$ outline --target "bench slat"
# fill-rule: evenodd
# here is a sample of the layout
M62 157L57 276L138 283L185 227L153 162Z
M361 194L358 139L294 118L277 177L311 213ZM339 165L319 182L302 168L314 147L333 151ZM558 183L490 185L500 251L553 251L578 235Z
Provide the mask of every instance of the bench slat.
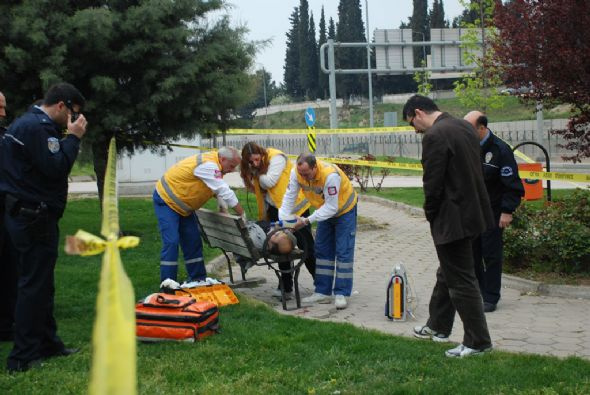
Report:
M206 229L206 234L207 238L214 238L224 240L233 244L235 244L244 248L248 248L248 244L241 235L237 235L226 232L227 229L220 230L211 228Z
M240 220L240 217L228 214L225 214L205 209L200 209L196 211L197 215L201 221L214 224L221 224L238 228L237 222Z
M213 247L217 247L221 248L227 252L232 252L249 258L253 258L257 259L259 257L255 256L253 257L250 250L240 245L234 244L225 240L222 240L215 237L209 237L208 239L211 246Z
M241 237L242 233L248 231L239 229L236 224L230 225L222 224L213 222L206 220L199 219L199 222L203 231L207 234L211 231L216 231Z

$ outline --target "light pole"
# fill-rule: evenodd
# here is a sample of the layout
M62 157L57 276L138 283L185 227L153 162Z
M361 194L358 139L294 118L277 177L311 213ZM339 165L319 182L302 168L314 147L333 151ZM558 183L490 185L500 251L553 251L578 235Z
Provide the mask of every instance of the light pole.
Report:
M425 45L423 43L422 48L423 54L423 58L424 64L421 66L426 67L427 60L426 53ZM422 42L425 42L425 34L422 32L416 31L412 31L413 34L420 34L422 37Z
M261 65L263 84L263 92L265 111L265 128L269 127L268 126L267 116L268 116L267 94L266 83L266 75L265 70L263 65Z
M371 61L371 52L369 43L370 37L368 6L368 0L365 0L366 9L366 13L367 47L367 58L368 80L368 90L369 100L370 122L370 128L374 127L373 101L372 84Z

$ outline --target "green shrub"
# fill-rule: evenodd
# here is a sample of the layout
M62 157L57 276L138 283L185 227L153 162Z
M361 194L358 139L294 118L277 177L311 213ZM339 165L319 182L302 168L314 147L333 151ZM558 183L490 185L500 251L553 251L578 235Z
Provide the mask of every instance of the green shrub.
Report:
M504 233L505 250L504 248L505 263L509 269L531 269L538 272L573 273L590 273L590 190L577 190L571 195L550 203L539 209L534 209L522 204L515 213L513 223Z

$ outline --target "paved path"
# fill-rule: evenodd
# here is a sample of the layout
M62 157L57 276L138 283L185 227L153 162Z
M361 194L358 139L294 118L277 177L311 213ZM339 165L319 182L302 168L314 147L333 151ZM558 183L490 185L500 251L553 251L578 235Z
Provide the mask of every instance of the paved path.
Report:
M255 267L249 270L247 277L262 276L268 281L256 288L238 290L243 293L271 304L278 312L313 319L348 323L396 335L411 336L411 327L425 323L428 315L428 302L435 278L435 272L438 265L427 222L422 215L410 213L406 210L387 207L377 203L361 201L359 205L359 215L374 221L373 225L361 225L357 233L353 296L349 300L349 307L344 310L336 310L333 305L316 305L284 312L279 300L269 295L277 283L276 274L264 267ZM574 355L590 359L590 301L584 300L522 294L517 290L505 288L497 311L486 315L494 346L499 349L515 352L525 352L564 357ZM403 322L391 322L383 315L387 281L394 264L403 262L409 275L409 281L417 297L415 312L416 319ZM302 266L300 281L302 298L312 293L312 278ZM457 315L451 341L461 342L463 334L461 322ZM295 301L288 301L288 307L295 307Z

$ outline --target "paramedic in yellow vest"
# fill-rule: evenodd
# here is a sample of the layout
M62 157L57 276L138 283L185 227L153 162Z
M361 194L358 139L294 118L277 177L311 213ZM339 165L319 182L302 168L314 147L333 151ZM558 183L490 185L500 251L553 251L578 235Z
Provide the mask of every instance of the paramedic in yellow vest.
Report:
M168 278L177 281L179 243L182 249L188 278L187 282L206 280L206 271L203 259L202 248L202 241L194 211L202 207L211 197L215 196L229 207L233 208L238 215L243 216L244 212L235 194L223 179L223 175L234 171L241 159L238 151L232 147L222 147L216 152L207 152L192 156L180 161L167 171L157 183L153 196L154 207L163 244L160 257L160 276L162 281Z
M240 171L244 184L248 190L255 193L258 209L258 221L279 221L278 212L288 185L291 172L293 165L286 155L279 150L272 148L264 148L254 142L249 142L242 148L242 161L240 167ZM316 260L314 253L314 241L310 225L303 227L296 232L297 244L301 249L307 247L308 255L305 264L310 274L314 277ZM293 211L299 216L308 216L310 204L301 191L297 197ZM293 297L293 282L292 273L282 273L282 281L285 288L285 294L288 300ZM289 262L279 264L279 268L283 270L290 270ZM281 298L280 284L273 292L273 296Z
M297 218L296 229L317 222L315 245L316 266L315 281L315 292L310 296L303 299L303 303L331 303L333 294L336 309L344 309L347 305L347 299L351 294L353 282L353 269L357 214L357 194L348 178L340 168L333 164L317 161L313 154L302 154L297 158L296 169L292 169L288 188L279 211L279 218L284 218L293 213L296 198L300 190L316 210L311 216Z

